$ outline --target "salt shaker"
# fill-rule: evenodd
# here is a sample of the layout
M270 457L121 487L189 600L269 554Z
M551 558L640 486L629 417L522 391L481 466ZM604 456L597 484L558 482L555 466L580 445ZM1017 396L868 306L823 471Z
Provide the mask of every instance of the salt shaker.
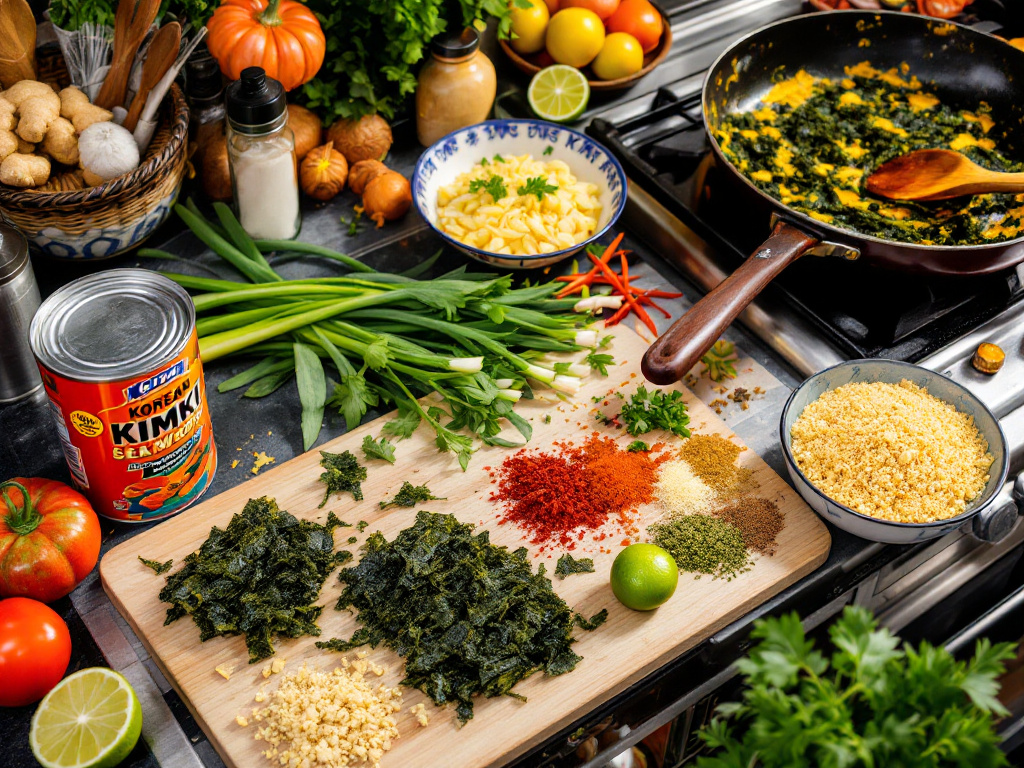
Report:
M42 385L39 371L29 345L28 331L31 320L40 304L40 295L29 257L27 241L18 229L0 220L0 404L16 401L38 390Z
M268 77L261 67L249 67L242 70L240 78L228 85L226 100L228 136L228 153L235 199L242 228L255 239L290 239L297 235L300 225L299 194L294 136L289 126L285 92L280 82Z

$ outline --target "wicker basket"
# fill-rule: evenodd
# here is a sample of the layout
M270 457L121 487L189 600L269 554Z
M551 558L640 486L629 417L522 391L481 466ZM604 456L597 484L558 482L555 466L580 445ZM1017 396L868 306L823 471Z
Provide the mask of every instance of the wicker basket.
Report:
M181 89L175 83L162 104L158 127L138 167L130 173L94 187L64 192L42 192L7 188L0 185L0 215L20 229L34 248L49 256L64 259L100 259L112 257L140 244L167 218L173 207L185 175L189 110ZM40 79L55 80L61 85L66 85L67 75L53 77L52 58L43 56L40 48Z

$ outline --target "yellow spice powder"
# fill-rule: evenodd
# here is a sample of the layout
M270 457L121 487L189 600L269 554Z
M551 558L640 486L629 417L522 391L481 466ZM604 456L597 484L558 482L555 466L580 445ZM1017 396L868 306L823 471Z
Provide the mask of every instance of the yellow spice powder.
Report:
M987 483L993 458L972 417L961 412L906 379L897 385L881 382L848 384L827 392L806 407L792 428L792 451L798 467L813 485L836 501L866 515L898 522L920 523L950 518L962 513Z

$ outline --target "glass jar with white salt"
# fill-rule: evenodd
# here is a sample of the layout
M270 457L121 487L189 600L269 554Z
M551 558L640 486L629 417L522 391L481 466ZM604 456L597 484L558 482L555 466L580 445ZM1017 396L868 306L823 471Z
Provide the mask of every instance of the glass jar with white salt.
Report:
M301 222L298 179L294 135L289 127L285 93L281 83L269 77L261 67L244 68L239 79L228 85L226 96L227 144L235 201L241 225L253 239L291 239L298 234Z

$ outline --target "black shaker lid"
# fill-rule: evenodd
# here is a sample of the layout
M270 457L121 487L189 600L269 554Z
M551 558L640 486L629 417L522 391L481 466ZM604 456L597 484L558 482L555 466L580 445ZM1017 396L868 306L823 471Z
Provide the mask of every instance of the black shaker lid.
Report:
M186 92L189 97L195 99L205 99L220 98L224 89L219 65L209 52L205 42L199 45L186 62L185 71Z
M226 90L226 103L227 117L234 127L241 132L249 132L246 128L264 126L278 121L287 109L286 96L282 84L278 81L267 76L265 70L260 67L248 67L242 70L239 79L229 84Z
M460 58L470 55L479 48L480 40L478 33L471 27L467 27L460 32L443 33L432 39L430 45L431 53L442 58Z

